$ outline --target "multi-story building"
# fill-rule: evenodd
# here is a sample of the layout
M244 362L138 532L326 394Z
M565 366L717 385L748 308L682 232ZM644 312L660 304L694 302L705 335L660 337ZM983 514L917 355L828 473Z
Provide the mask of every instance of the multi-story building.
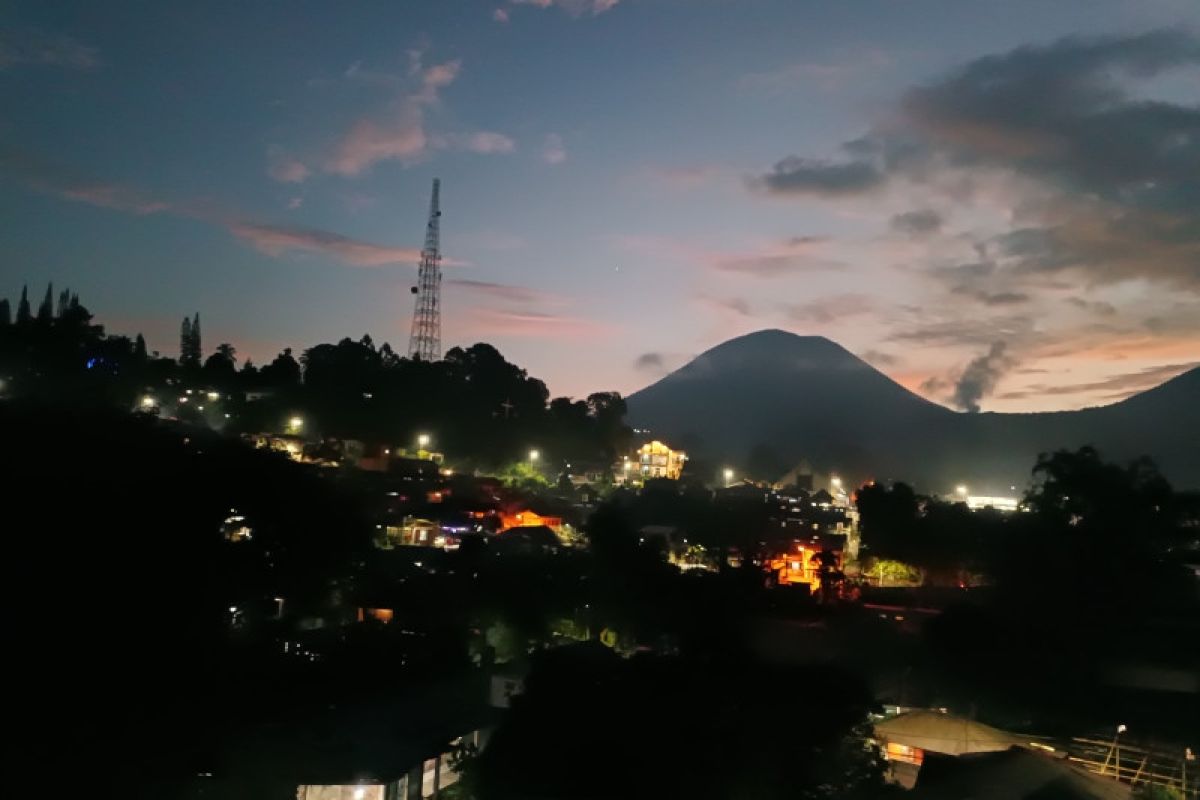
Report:
M673 450L661 441L655 440L643 445L639 450L637 456L637 469L642 478L665 478L675 480L679 479L684 465L687 459L686 454L680 451Z

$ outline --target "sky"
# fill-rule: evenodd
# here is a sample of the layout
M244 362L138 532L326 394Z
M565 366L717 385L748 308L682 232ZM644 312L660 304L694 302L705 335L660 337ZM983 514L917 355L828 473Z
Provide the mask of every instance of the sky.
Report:
M489 341L560 395L637 390L727 338L768 327L830 338L931 400L959 409L1012 412L1066 409L1109 403L1161 382L1200 362L1200 4L1192 0L1016 0L977 4L954 0L359 0L355 2L6 2L0 16L0 296L69 285L111 333L144 333L151 348L177 356L179 320L199 311L207 349L226 341L260 365L280 350L365 335L406 352L431 180L442 180L443 346Z

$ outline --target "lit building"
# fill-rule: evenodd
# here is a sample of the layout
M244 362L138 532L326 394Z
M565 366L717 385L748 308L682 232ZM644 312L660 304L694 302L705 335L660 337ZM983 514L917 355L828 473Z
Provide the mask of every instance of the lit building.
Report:
M453 525L434 520L405 515L400 526L389 525L384 528L385 535L382 543L384 547L403 546L431 547L449 550L456 549L459 545L462 535L468 532L466 525Z
M1016 497L994 496L967 495L966 500L966 504L972 511L990 508L1004 512L1011 512L1019 510L1019 501Z
M673 450L661 441L656 440L643 445L638 452L638 471L643 478L665 478L673 480L679 480L684 464L687 459L686 454L680 451Z
M540 515L527 508L513 513L500 513L500 530L525 527L546 527L559 534L563 526L563 517Z

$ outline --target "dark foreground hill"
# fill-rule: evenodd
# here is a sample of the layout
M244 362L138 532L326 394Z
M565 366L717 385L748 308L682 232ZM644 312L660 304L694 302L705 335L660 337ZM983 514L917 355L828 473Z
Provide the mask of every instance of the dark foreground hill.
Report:
M903 479L935 492L964 482L980 493L1025 485L1038 452L1093 444L1108 458L1122 460L1149 454L1175 484L1183 488L1200 488L1200 367L1160 386L1113 405L1077 411L1033 414L958 413L919 397L835 343L821 337L804 337L778 330L766 330L726 341L628 399L630 422L705 458L726 460L743 467L753 452L770 454L786 465L805 460L819 470L836 470L854 479Z

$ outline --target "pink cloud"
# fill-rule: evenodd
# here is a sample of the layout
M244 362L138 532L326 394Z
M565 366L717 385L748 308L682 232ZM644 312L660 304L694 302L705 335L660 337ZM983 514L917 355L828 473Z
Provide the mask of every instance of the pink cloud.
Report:
M410 108L401 113L400 117L385 124L368 119L359 120L341 140L326 167L329 171L346 176L358 175L379 161L388 160L399 160L406 163L412 163L424 156L428 142L424 127L423 114L417 109Z
M551 133L546 136L542 151L542 158L548 164L553 165L557 165L566 161L568 156L563 139L558 133Z
M289 158L272 161L268 167L268 174L272 179L284 183L300 183L307 179L311 173L310 168L298 160Z
M461 61L455 60L425 68L421 64L421 51L412 51L409 79L394 77L398 81L416 82L416 87L396 100L390 114L358 119L335 145L333 153L325 165L326 171L345 176L359 175L381 161L396 160L407 166L422 161L435 149L455 149L481 154L507 154L516 151L516 142L507 135L489 130L466 133L432 134L427 129L426 110L440 102L440 91L455 81L461 69ZM356 64L352 73L358 77L365 72Z
M432 139L426 132L425 108L439 103L441 90L455 81L461 69L461 62L457 60L422 68L420 62L420 52L413 52L412 56L412 69L418 80L418 86L410 93L399 97L392 113L380 119L366 117L358 120L335 146L333 155L324 166L328 171L345 176L359 175L379 161L396 160L406 164L418 162L426 155Z
M561 302L562 298L547 292L527 287L502 284L476 280L451 278L444 281L446 285L458 287L471 292L485 295L502 300L525 303L538 303L545 304Z
M152 199L138 191L114 184L93 183L72 185L54 188L49 190L67 199L109 209L129 212L141 215L153 214L169 210L170 206L165 202Z
M751 251L736 253L706 253L704 259L714 270L765 278L779 277L800 272L841 269L843 265L824 256L822 252L827 240L820 237L792 237L792 238Z
M502 134L494 132L478 132L464 136L461 141L461 146L468 151L481 154L505 154L513 152L516 147L514 140Z
M371 244L330 232L312 229L241 222L235 222L228 225L230 232L262 253L276 257L292 252L325 254L331 256L344 263L359 266L381 266L400 263L414 263L420 259L420 251L415 248L395 247Z
M504 335L520 337L540 337L553 338L599 336L613 333L612 326L581 318L532 312L505 311L487 308L471 309L466 325L473 335Z
M527 5L545 9L553 7L557 7L574 17L578 17L588 13L595 16L610 10L619 4L619 0L509 0L514 5Z
M508 23L510 18L508 11L502 8L496 8L493 12L492 17L494 21L501 23Z

